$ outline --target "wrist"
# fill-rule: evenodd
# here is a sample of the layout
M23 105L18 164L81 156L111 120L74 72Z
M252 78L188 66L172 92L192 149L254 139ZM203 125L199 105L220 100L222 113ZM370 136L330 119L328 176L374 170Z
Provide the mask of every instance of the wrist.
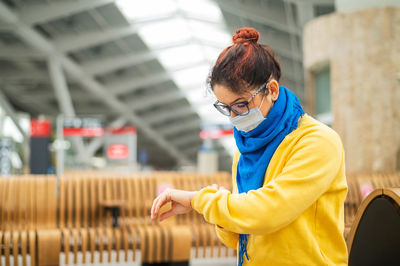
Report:
M190 207L193 208L193 207L192 204L193 206L192 202L194 198L197 194L199 191L191 191L190 194Z

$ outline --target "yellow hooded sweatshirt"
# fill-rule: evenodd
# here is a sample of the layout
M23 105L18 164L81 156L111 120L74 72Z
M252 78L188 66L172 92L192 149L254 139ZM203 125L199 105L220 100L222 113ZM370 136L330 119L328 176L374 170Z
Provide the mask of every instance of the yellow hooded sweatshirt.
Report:
M250 234L248 240L247 251L249 262L244 255L243 265L271 265L275 266L292 265L303 265L307 266L320 265L347 265L347 249L343 234L344 228L344 203L347 192L347 184L345 175L344 152L340 138L334 130L305 114L301 119L298 128L286 136L276 150L268 166L262 188L244 193L238 194L236 182L236 169L240 154L237 150L235 154L232 168L233 192L223 191L218 191L212 188L204 188L197 193L192 201L193 208L205 217L208 222L215 224L218 237L226 246L238 250L238 234Z

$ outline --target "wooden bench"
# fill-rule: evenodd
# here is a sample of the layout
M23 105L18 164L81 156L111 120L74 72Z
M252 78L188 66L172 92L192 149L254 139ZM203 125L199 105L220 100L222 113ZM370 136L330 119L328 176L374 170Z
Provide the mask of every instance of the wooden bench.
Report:
M0 241L1 247L0 251L4 257L6 266L10 265L11 257L14 257L14 265L18 265L18 256L22 256L22 265L28 265L28 260L31 265L53 265L57 264L58 255L60 251L60 233L56 225L56 211L57 207L56 186L56 181L55 177L30 177L23 176L19 177L12 177L4 179L0 179Z
M116 261L126 261L136 259L127 257L129 252L135 254L136 249L141 252L142 262L147 263L186 260L192 258L235 256L234 252L221 244L215 233L214 226L206 223L201 215L194 212L170 218L161 223L150 220L150 209L158 190L167 184L177 189L196 190L215 183L231 188L231 177L227 172L210 175L162 172L144 175L114 176L107 174L80 174L70 175L60 178L58 186L56 177L18 176L0 180L0 251L5 260L5 265L10 265L12 257L21 256L24 266L30 260L32 265L52 265L59 260L60 251L65 253L65 263L74 264L78 263L78 254L90 254L82 257L82 263L94 263L95 253L99 252L101 262L110 262L112 252L118 251ZM363 189L367 184L372 189L395 187L400 187L400 173L392 174L370 174L348 175L349 192L345 204L345 235L347 240L363 198ZM124 202L119 217L119 227L113 228L111 213L104 211L104 201L117 201ZM50 248L55 252L41 252Z
M90 263L94 263L94 254L97 250L100 255L100 262L111 261L111 251L124 251L124 258L116 256L116 261L128 261L128 250L141 250L142 263L149 263L179 261L187 261L192 257L213 257L234 256L233 252L224 247L215 234L214 226L206 223L201 215L194 212L181 216L172 217L161 223L150 220L150 209L158 189L166 185L180 189L195 190L214 183L222 184L229 189L232 177L225 173L210 175L171 173L166 172L149 175L129 176L69 176L60 179L60 190L58 214L58 225L62 233L62 249L65 254L65 263L77 263L78 252L90 252ZM103 209L104 201L115 201L124 202L119 219L119 227L113 229L111 215ZM73 261L69 260L69 253L73 253ZM196 251L191 255L191 246ZM84 255L82 263L86 263ZM107 259L103 254L107 254Z
M363 200L367 196L368 190L372 191L376 189L381 188L400 187L400 173L392 173L388 174L359 174L347 175L347 181L349 190L345 203L345 232L344 234L347 240L351 227L355 220L356 214Z
M357 212L355 219L350 231L347 241L349 253L349 265L355 266L362 265L399 265L400 259L400 253L397 251L400 246L400 188L381 188L375 190L368 195L366 199L362 201L361 205Z

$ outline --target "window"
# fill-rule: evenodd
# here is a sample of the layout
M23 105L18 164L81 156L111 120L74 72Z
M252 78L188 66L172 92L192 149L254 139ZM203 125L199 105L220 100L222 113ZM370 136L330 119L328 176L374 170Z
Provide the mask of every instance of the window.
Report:
M318 120L330 126L332 125L333 119L331 108L331 94L330 67L326 67L314 72L315 104L315 109L314 109L316 117Z

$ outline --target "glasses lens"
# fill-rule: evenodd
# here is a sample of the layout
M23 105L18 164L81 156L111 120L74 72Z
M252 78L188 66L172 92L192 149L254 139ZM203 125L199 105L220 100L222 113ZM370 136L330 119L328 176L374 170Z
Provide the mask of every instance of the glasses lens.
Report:
M229 116L230 116L230 112L229 107L221 104L214 104L214 106L218 111L224 115Z
M232 105L231 107L232 111L239 115L244 115L248 114L249 111L248 104L247 102L240 102L242 103L237 103Z

